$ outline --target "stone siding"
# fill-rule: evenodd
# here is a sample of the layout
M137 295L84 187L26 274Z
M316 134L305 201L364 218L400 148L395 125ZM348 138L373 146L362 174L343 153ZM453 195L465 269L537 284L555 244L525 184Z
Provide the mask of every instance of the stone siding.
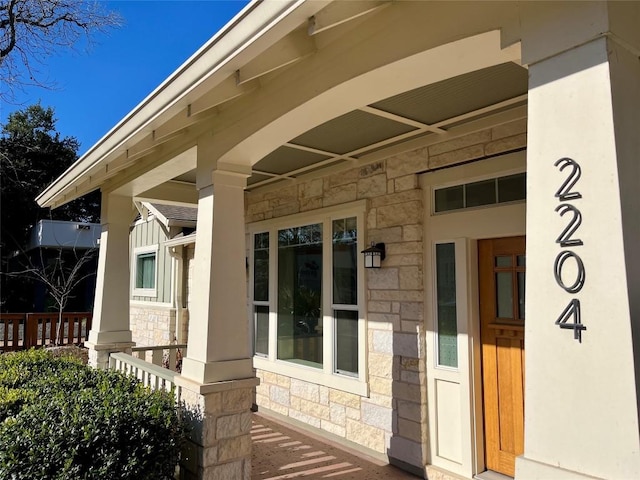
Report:
M526 120L519 120L393 156L384 160L319 178L281 186L274 190L248 193L246 199L246 218L250 223L363 199L367 200L366 231L360 233L367 244L373 241L386 243L386 256L381 269L366 269L367 364L370 395L364 397L266 371L259 370L257 374L261 381L256 393L256 401L259 406L317 427L373 450L421 468L426 464L427 427L424 308L423 235L423 191L419 188L418 173L479 159L488 156L526 147Z
M132 334L132 338L137 346L144 346L167 345L173 343L176 336L176 308L174 308L134 305L130 305L130 323Z

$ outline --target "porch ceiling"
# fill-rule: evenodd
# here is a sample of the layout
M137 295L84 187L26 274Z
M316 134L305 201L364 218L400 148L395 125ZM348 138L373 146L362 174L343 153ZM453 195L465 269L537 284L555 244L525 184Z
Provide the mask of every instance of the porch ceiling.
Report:
M526 105L528 78L527 69L511 61L465 74L399 94L360 108L326 122L292 139L264 157L253 166L252 175L248 180L248 190L266 185L291 180L321 168L358 160L380 149L421 137L430 136L435 141L451 129L487 116ZM184 182L195 183L195 170L175 178Z

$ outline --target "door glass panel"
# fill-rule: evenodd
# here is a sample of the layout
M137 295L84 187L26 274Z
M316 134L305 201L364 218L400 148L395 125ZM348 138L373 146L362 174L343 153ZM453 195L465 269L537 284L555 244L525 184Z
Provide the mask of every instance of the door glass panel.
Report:
M322 224L303 226L278 231L278 315L277 330L278 340L277 355L280 359L320 368L323 361L323 331L321 305L322 293Z
M436 244L436 283L437 297L438 365L453 367L458 367L457 352L457 317L456 294L455 263L455 243Z
M518 286L518 300L519 318L524 320L525 316L525 272L517 272Z
M526 265L526 256L524 255L518 255L517 258L517 266L520 267L525 267Z
M511 272L496 272L496 296L497 318L504 318L513 319L513 277Z
M510 256L497 256L495 260L496 260L495 263L497 267L510 267L512 264L512 256L508 255Z
M336 332L336 372L353 375L358 373L358 311L335 310Z

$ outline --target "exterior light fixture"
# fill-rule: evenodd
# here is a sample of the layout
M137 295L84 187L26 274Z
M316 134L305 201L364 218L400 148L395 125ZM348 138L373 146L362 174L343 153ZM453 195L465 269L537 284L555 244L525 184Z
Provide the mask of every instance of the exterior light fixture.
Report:
M381 268L381 262L385 257L385 243L377 243L372 242L370 247L360 252L364 254L365 268Z

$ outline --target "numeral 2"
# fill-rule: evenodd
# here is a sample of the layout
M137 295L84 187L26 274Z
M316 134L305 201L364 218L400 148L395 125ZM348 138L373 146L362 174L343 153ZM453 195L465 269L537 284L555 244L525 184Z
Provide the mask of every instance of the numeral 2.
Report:
M581 334L583 330L586 330L586 326L582 325L581 320L581 316L580 301L577 299L572 299L554 323L563 329L570 329L574 330L574 338L581 342ZM571 322L568 320L574 320Z
M569 212L573 212L573 218L571 219L566 227L556 239L556 243L558 243L563 247L583 245L583 241L580 239L571 239L572 236L577 230L581 224L582 220L581 212L574 206L569 204L561 204L554 210L560 213L560 216L564 216L565 213Z
M578 191L571 191L581 176L581 169L578 163L572 159L565 157L555 161L554 166L559 167L560 171L563 171L567 166L571 166L572 170L568 176L557 191L555 195L561 201L563 201L581 198L582 196Z

